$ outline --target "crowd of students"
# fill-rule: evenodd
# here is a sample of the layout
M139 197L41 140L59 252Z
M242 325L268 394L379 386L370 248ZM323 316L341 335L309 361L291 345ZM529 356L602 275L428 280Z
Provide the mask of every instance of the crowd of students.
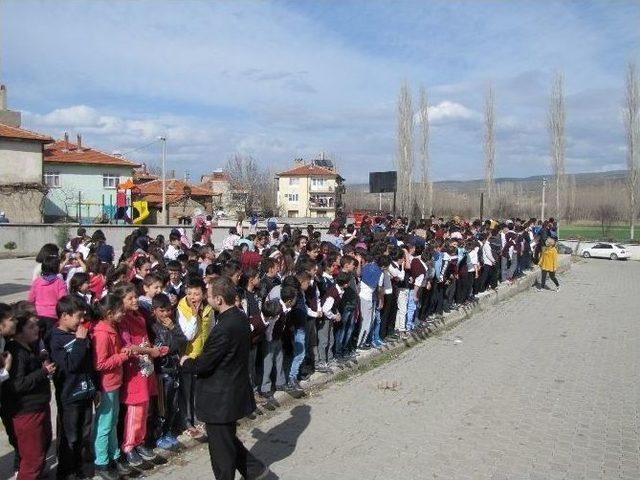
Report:
M249 375L257 404L252 416L280 407L273 391L283 390L298 398L304 395L304 381L315 372L332 372L356 363L362 351L382 347L419 329L429 328L447 312L474 301L479 293L511 281L539 262L543 270L542 287L548 274L556 285L555 221L510 219L505 222L433 218L416 222L389 216L365 217L359 227L337 218L323 234L310 225L304 230L268 221L267 228L244 235L241 227L232 228L219 246L211 244L211 229L200 222L189 239L185 229L172 231L168 238L149 238L147 227L140 227L125 240L119 261L100 229L89 237L82 227L61 252L55 244L45 244L38 255L28 299L12 305L0 304L1 397L0 413L11 445L15 448L17 480L35 480L41 476L52 437L50 413L52 382L57 408L57 479L84 478L94 473L107 480L114 480L156 459L155 449L174 450L179 448L178 435L201 438L206 432L195 411L198 377L180 365L199 357L211 330L216 328L216 316L211 306L212 285L219 276L229 278L236 288L236 305L251 328Z

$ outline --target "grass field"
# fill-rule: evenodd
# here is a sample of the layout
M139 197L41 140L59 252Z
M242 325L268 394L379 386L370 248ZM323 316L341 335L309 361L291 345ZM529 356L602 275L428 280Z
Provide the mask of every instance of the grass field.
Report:
M563 239L575 239L580 238L584 240L603 241L608 240L622 242L628 242L630 238L629 227L627 226L612 226L604 235L600 225L568 225L560 227L560 237ZM640 236L640 228L636 227L636 237Z

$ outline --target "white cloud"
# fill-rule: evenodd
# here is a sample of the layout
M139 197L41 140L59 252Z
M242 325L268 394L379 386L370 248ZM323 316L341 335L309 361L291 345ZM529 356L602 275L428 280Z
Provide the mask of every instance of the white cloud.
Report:
M482 117L479 113L455 101L444 100L435 105L428 106L429 122L433 124L439 124L453 122L461 120L478 120ZM414 116L414 123L418 125L420 124L420 116L418 111Z

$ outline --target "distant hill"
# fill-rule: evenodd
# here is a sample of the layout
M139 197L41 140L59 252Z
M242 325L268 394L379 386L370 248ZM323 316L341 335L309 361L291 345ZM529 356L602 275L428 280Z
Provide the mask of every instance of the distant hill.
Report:
M624 181L626 177L626 170L615 170L603 172L591 172L570 174L566 177L575 177L576 186L599 185L609 182L615 183ZM434 182L435 190L442 190L456 192L469 192L484 189L484 179L473 179L475 180L457 181L453 180L439 181ZM552 181L553 175L539 175L522 178L512 177L507 177L497 178L495 181L497 185L509 183L512 184L520 184L525 191L539 188L543 178L547 178L548 181ZM369 186L368 184L347 184L347 190L358 192L369 193Z

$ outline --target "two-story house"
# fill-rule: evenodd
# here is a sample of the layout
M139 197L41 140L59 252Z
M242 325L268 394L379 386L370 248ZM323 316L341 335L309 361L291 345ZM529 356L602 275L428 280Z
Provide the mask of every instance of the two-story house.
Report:
M42 203L46 190L42 185L43 157L44 146L54 141L51 137L21 128L21 112L7 109L7 90L5 85L0 85L0 209L12 223L40 223L42 219Z
M306 164L300 159L295 160L295 168L276 174L278 185L277 206L281 215L289 217L335 217L336 211L342 207L342 195L344 191L344 178L339 175L331 162L322 158Z
M42 219L41 206L46 189L42 186L43 158L44 145L54 141L51 137L26 130L13 125L0 124L0 209L12 223L40 223Z
M81 136L77 135L77 142L73 145L65 132L64 139L47 145L44 150L43 180L49 191L45 199L44 210L45 221L51 222L69 219L78 220L84 223L113 218L118 199L117 186L132 178L134 168L140 166L118 155L105 153L83 145ZM130 199L126 199L126 204L130 205Z

